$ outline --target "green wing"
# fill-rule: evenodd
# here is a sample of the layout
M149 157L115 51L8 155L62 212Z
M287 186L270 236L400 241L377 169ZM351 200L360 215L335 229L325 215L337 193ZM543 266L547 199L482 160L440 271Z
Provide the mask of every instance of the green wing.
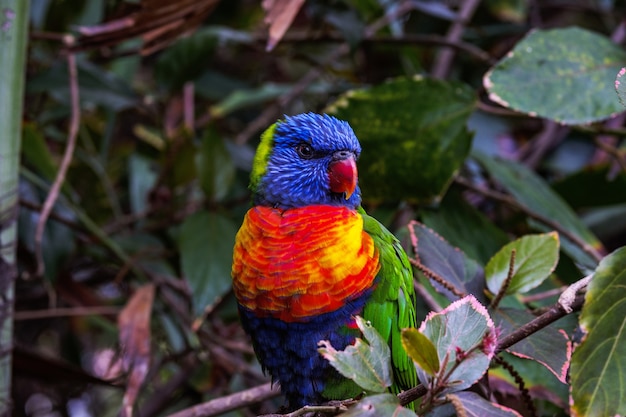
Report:
M384 339L388 341L390 347L394 378L392 390L395 394L419 384L414 364L403 348L401 341L401 329L416 326L415 297L412 269L407 256L396 237L375 219L365 213L363 209L359 207L359 212L364 218L364 230L372 237L379 254L381 266L378 276L377 286L371 298L366 305L363 314L365 319L371 322Z

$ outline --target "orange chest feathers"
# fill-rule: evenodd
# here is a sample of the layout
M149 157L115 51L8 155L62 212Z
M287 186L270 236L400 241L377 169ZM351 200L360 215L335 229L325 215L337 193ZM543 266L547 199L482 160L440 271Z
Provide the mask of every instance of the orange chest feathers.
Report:
M305 321L310 317L336 310L372 286L379 268L378 253L370 236L363 231L363 219L356 211L343 207L318 205L284 210L258 206L248 211L236 238L232 271L234 291L240 304L260 316L277 318L287 322Z

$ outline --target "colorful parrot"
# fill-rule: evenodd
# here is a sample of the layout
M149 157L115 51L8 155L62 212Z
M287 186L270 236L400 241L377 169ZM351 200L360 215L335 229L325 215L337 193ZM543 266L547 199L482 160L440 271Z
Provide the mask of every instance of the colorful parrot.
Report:
M370 322L390 345L394 380L392 391L396 393L417 385L415 366L401 345L401 328L416 327L412 271L407 256L394 236L360 207L361 197L357 181L356 161L361 151L360 144L348 123L327 115L307 113L279 120L263 133L253 164L250 186L253 196L253 206L247 213L236 238L232 271L234 289L244 330L251 336L255 352L264 370L269 372L274 382L278 381L291 409L335 399L350 398L362 392L354 382L342 377L318 352L318 341L329 340L335 349L343 349L360 335L353 316L360 315Z

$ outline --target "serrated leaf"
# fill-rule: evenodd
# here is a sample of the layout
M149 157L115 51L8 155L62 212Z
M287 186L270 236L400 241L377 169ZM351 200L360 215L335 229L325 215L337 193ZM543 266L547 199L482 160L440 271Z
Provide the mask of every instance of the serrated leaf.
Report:
M626 73L626 68L622 67L617 74L615 81L615 89L619 100L622 106L626 107L626 78L623 77Z
M445 383L446 387L442 392L447 393L460 391L468 388L480 379L488 369L490 361L494 354L497 342L494 324L485 307L478 302L473 296L469 295L451 304L445 309L438 313L430 313L422 323L419 329L436 347L440 361L440 373L445 372L447 376ZM421 382L425 385L429 378L424 375L422 371L418 370ZM445 362L445 371L441 369Z
M406 200L422 202L440 198L447 188L455 172L460 168L470 149L472 135L466 127L466 121L474 107L475 97L473 90L465 84L417 77L413 78L399 78L371 88L349 91L328 108L327 112L350 123L364 148L359 160L359 183L366 199L377 202Z
M467 391L447 395L446 398L450 401L455 401L458 406L462 408L465 416L470 417L521 417L523 416L514 410L496 403L490 402L476 393ZM427 413L425 417L450 417L460 415L451 403L435 408L432 412Z
M336 351L328 340L320 341L318 350L323 357L328 360L333 367L344 376L352 380L366 391L380 393L385 391L392 383L390 364L390 351L389 347L375 329L359 315L354 319L367 342L357 337L354 344L346 347L343 351Z
M570 366L571 354L571 345L568 337L564 330L556 328L554 325L550 325L527 337L507 349L508 352L516 356L526 359L534 360L542 365L556 376L563 384L567 383L567 372ZM501 337L505 337L509 334L523 325L533 320L536 316L525 310L505 308L501 308L491 314L496 326L500 329Z
M622 247L603 259L596 270L588 287L579 323L587 335L573 353L571 369L571 392L573 403L571 408L573 416L613 416L626 414L626 397L623 392L626 385L626 247Z
M232 220L219 214L211 212L198 212L186 218L181 227L178 242L181 258L181 265L183 274L190 286L193 303L193 310L196 315L201 315L206 307L220 300L231 289L231 268L233 249L237 227Z
M524 236L506 245L492 257L485 267L485 272L487 287L493 294L498 294L509 273L511 258L515 252L510 284L506 290L506 294L524 293L540 285L554 270L558 262L559 254L559 241L557 232L553 232L545 234L531 235Z
M344 417L379 417L383 416L406 417L417 417L417 415L411 410L401 406L397 397L393 394L386 393L366 397L353 406L346 412L340 415Z
M626 53L606 37L599 34L575 27L549 30L537 30L530 33L515 46L510 52L484 76L484 85L491 99L505 106L531 115L549 118L564 124L583 124L607 118L623 110L618 101L614 99L613 87L615 76L626 61Z
M414 362L430 375L433 376L439 371L440 361L434 344L424 335L414 328L402 329L402 344L405 350Z
M561 197L556 194L544 180L527 167L513 161L506 161L489 157L479 153L472 154L487 170L491 176L499 182L518 202L533 211L557 223L563 228L574 234L590 246L596 249L601 249L602 245L599 241ZM562 249L575 261L587 267L595 268L596 264L595 259L577 245L565 237L561 236ZM551 231L546 225L535 224L537 228L543 231Z
M443 278L458 291L467 294L473 294L478 300L485 300L483 293L484 283L484 273L481 266L458 249L452 246L431 229L418 222L410 222L409 227L414 252L417 261ZM433 281L433 286L440 292L446 295L451 301L458 298L437 282Z

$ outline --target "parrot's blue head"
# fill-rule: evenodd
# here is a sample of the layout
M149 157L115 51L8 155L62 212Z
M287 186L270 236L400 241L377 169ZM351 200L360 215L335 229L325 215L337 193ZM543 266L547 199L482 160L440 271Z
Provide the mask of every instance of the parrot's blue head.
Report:
M305 113L280 120L268 128L262 136L253 165L250 186L254 194L254 204L285 208L299 207L309 205L340 205L355 208L360 204L361 198L357 180L356 160L360 154L361 148L357 138L348 123L327 115Z

